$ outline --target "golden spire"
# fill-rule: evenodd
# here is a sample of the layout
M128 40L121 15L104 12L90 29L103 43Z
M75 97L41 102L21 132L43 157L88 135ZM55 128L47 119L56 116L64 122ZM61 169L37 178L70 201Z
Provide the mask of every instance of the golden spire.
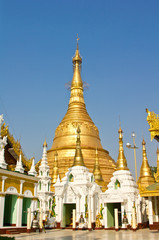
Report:
M77 35L77 46L76 50L75 55L72 59L74 74L73 72L73 76L71 84L71 89L70 104L74 102L80 102L84 104L83 89L83 82L81 76L81 67L82 59L79 52L78 41L79 39Z
M145 146L146 144L144 138L142 142L143 150L143 157L142 164L140 170L140 175L138 181L139 186L142 187L146 187L155 182L151 172L151 169L149 165L146 152L146 148Z
M55 184L58 178L59 173L58 166L58 155L57 150L54 155L55 159L54 160L53 172L52 177L52 183Z
M119 152L117 162L117 170L129 170L127 166L127 161L124 154L123 143L123 132L120 126L119 128L119 132L118 130L119 136Z
M76 146L76 150L74 159L73 166L85 166L84 164L83 157L81 149L80 133L81 131L79 125L78 127L77 130L77 135Z
M103 181L103 180L100 168L98 155L98 151L96 148L96 156L94 168L93 172L95 181Z
M46 137L44 142L43 147L47 147L47 146Z

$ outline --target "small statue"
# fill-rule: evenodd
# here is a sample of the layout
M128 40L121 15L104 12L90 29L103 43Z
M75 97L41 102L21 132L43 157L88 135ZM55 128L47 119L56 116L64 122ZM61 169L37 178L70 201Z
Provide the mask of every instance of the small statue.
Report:
M84 223L85 222L84 219L83 214L80 215L79 223Z
M101 218L101 214L99 212L96 217L96 223L95 221L96 228L102 228L102 224L100 220Z

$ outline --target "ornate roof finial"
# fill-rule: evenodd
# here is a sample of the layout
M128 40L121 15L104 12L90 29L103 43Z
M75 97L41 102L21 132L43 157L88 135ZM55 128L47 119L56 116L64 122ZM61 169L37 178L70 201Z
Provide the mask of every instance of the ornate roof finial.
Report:
M77 32L77 50L78 48L78 42L80 38L79 37Z
M27 173L30 175L37 176L37 173L35 169L35 161L34 163L35 159L33 157L32 164L30 171Z
M123 132L121 128L121 126L120 126L118 131L119 135L119 152L117 162L117 170L129 170L127 166L127 161L124 154L123 143Z
M46 137L44 142L43 147L47 147L47 146Z
M145 146L146 144L144 138L143 139L142 143L143 149L143 157L142 164L140 170L140 175L138 181L138 185L139 183L140 187L146 187L155 182L151 172L151 169L149 165L146 152L146 148Z
M98 183L100 182L98 181L103 182L104 182L102 176L100 168L99 160L98 155L98 150L96 147L96 156L94 168L93 172L95 181Z
M81 134L81 131L79 125L77 129L77 133L76 148L75 155L74 159L73 166L85 166L83 159L83 157L81 147L80 132Z
M52 184L55 184L57 181L59 175L58 164L58 155L57 150L54 155L55 158L54 159L53 171L52 178Z

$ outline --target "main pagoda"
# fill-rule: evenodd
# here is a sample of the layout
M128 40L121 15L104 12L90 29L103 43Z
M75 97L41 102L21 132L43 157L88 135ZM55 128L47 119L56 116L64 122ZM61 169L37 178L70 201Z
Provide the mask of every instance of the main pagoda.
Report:
M48 163L50 167L50 176L54 179L53 173L54 163L54 156L57 151L58 155L58 170L60 178L64 177L69 168L72 167L75 154L77 132L77 128L80 127L81 133L81 145L84 161L87 168L92 172L94 168L96 157L96 149L98 149L98 153L99 163L103 179L105 182L105 187L108 184L116 167L116 165L114 161L109 154L109 152L102 147L99 135L98 129L95 125L87 112L83 94L83 82L81 76L81 69L82 59L79 52L78 39L77 40L77 48L74 56L72 60L73 66L73 76L71 84L71 88L70 99L67 112L59 125L56 129L54 138L52 146L50 150L48 150Z

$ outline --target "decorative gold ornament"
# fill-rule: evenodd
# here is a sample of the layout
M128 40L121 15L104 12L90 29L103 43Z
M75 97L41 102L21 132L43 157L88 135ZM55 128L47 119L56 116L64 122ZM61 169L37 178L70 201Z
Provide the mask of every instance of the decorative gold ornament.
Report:
M151 136L151 140L152 142L153 138L156 138L159 142L159 114L155 114L154 112L150 112L147 108L146 110L147 114L148 112L147 121L150 127L149 131L150 131Z
M123 132L120 126L118 133L119 133L119 152L117 162L117 169L115 170L129 170L127 166L127 161L124 154L123 143Z
M143 157L142 164L140 170L140 175L138 180L138 184L141 189L141 187L145 187L149 186L149 185L154 183L155 181L152 175L150 167L148 163L147 155L146 153L146 149L145 145L146 145L144 138L142 142L143 150Z

